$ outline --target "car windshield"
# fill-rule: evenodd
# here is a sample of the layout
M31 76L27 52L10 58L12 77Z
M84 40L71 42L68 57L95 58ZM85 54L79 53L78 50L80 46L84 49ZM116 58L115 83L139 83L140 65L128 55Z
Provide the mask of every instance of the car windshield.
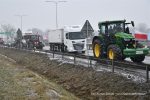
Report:
M83 33L81 32L70 32L69 34L69 38L70 40L81 39L85 39L85 37Z

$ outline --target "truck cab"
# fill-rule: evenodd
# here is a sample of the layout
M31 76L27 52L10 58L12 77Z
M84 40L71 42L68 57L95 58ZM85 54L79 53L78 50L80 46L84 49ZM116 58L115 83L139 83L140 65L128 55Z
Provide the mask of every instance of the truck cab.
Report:
M42 49L44 45L43 46L42 37L39 35L34 34L30 34L28 35L24 35L23 38L24 42L23 40L24 44L26 44L28 48L33 49L34 48L38 49Z
M66 47L68 52L80 52L84 53L86 50L86 38L82 32L81 31L81 27L79 26L66 26L68 27L64 27L64 44Z

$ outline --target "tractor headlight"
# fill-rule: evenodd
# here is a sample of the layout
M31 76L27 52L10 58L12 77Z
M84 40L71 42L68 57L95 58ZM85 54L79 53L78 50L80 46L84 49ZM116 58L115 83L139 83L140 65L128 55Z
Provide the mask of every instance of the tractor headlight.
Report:
M130 41L132 39L124 39L124 41Z
M136 44L133 44L133 47L136 48Z

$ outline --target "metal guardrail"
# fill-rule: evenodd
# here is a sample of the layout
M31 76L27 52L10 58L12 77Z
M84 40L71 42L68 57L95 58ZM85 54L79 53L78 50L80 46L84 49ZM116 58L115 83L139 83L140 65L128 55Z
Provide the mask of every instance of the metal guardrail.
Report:
M45 50L38 50L40 51L48 53L51 53L53 57L54 58L55 58L55 54L60 55L61 55L63 60L64 56L69 56L73 57L74 66L76 63L76 58L80 58L89 60L88 66L91 67L92 67L92 61L95 61L101 64L110 65L112 70L111 70L114 74L115 67L118 68L131 68L144 70L146 73L146 83L150 82L149 81L149 78L150 64L139 63L135 63L127 61L117 61L105 59L99 59L95 58L92 56L83 55L75 53L60 52ZM30 51L32 50L22 49L18 49L21 50ZM15 49L17 48L13 48L11 49ZM34 52L33 49L32 51ZM7 48L9 48L8 46Z
M120 68L129 68L140 69L146 71L146 80L147 84L149 82L149 78L150 64L139 63L135 63L127 61L117 61L105 59L99 59L95 58L92 56L83 55L79 54L65 53L61 52L49 51L44 51L50 53L54 54L53 55L53 59L56 53L57 54L64 56L64 55L66 56L70 56L74 58L74 64L76 64L76 58L80 58L89 60L89 62L90 62L88 66L92 67L90 66L92 66L92 61L97 61L98 63L110 65L112 67L112 71L113 73L115 69L115 65L116 66Z

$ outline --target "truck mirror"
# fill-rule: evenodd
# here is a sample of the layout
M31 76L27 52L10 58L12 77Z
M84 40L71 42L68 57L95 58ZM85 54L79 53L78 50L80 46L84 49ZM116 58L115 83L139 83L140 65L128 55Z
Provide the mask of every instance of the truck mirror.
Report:
M132 26L134 27L135 25L134 26L134 21L131 21Z
M69 36L67 32L66 37L66 39L69 39Z

